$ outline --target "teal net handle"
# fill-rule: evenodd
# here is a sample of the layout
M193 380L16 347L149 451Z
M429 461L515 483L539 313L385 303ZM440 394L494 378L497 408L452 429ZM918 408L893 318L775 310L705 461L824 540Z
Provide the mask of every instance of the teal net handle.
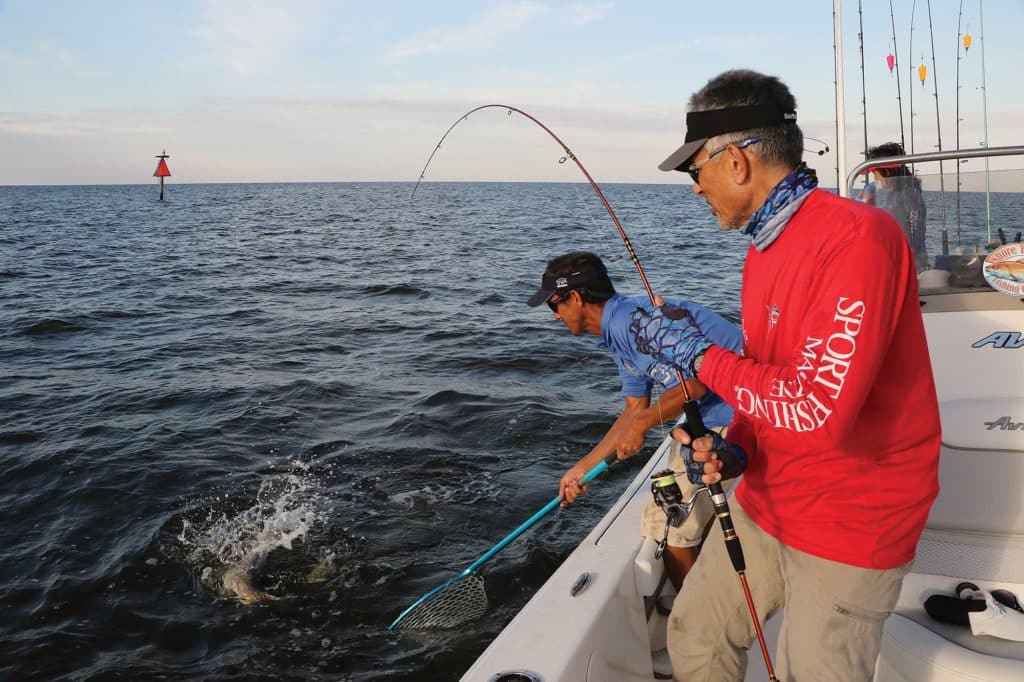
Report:
M466 569L462 576L473 572L525 532L554 509L563 501L557 496L542 508ZM605 471L609 466L617 460L617 453L613 453L593 467L583 478L580 484L585 485Z
M417 608L431 597L450 585L471 575L480 567L530 528L559 505L562 501L560 497L557 496L493 547L462 572L434 588L425 594L400 614L389 626L388 630L393 630L408 616L414 612ZM581 481L584 486L602 473L617 460L617 455L613 452L588 472Z

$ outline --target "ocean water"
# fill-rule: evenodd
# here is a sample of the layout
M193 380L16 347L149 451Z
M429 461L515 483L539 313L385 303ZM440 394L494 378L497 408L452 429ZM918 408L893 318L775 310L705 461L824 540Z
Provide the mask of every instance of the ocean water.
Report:
M483 568L492 607L480 621L457 631L391 634L386 626L420 595L470 564L555 495L560 476L600 438L622 404L614 365L590 337L573 339L546 309L525 306L549 257L573 249L595 250L604 257L621 292L643 293L617 233L588 186L572 184L426 184L411 202L411 184L171 185L162 204L153 186L0 188L0 505L0 678L26 680L191 679L456 680L606 510L660 438L652 432L646 453L599 478L583 501L549 516ZM656 292L693 298L736 320L745 237L718 231L706 209L684 186L610 185L604 188L640 256ZM256 557L265 561L258 585L280 599L247 607L222 590L224 571Z
M419 595L464 568L557 494L559 476L600 437L621 404L614 366L591 338L572 338L547 310L524 306L548 258L571 249L590 249L605 255L620 290L639 293L642 289L611 222L587 186L535 184L427 184L410 202L410 184L286 184L278 185L171 185L161 205L152 186L0 188L0 504L4 518L0 551L0 674L3 679L246 679L445 680L457 678L596 521L637 469L628 464L600 479L584 501L545 520L484 567L492 608L480 622L458 631L414 635L389 633L386 626ZM605 188L659 292L688 295L735 314L743 238L718 232L701 206L682 187L613 185ZM259 585L280 600L247 607L224 593L220 580L227 568L255 555L267 556Z

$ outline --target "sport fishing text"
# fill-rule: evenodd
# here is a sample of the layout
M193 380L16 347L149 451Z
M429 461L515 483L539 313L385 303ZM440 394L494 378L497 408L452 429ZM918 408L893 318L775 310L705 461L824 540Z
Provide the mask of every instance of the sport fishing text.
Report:
M803 360L797 368L797 379L786 381L779 379L773 381L768 396L763 396L746 387L737 387L738 409L742 412L770 422L776 427L802 432L821 428L834 409L822 399L837 400L842 393L857 347L857 337L861 331L865 308L864 301L852 301L842 296L837 302L833 319L837 327L828 338L808 336L801 353Z

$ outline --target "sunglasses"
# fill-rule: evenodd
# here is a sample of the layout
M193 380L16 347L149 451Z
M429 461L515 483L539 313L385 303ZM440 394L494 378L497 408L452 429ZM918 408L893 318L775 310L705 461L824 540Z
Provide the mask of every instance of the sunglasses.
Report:
M738 149L743 149L762 140L758 137L752 137L743 140L738 143L729 143L710 153L699 166L692 165L684 171L691 177L695 184L699 184L699 176L700 172L710 161L713 158L724 151L730 146L734 146Z
M1024 608L1014 593L1004 589L995 589L990 591L990 593L995 601L1002 605L1020 612L1024 613ZM955 595L962 599L970 599L979 588L975 584L968 582L962 582L957 585L954 591Z
M1002 605L1020 612L1024 613L1024 609L1015 594L1007 590L1001 589L991 590L992 597Z
M562 297L557 299L553 296L549 298L546 302L551 311L557 313L559 306L570 298L570 294L567 293L566 295Z

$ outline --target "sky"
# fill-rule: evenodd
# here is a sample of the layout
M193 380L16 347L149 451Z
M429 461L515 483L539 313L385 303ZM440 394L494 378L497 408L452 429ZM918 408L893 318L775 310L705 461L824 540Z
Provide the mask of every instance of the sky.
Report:
M687 98L711 78L728 68L751 68L780 77L797 97L799 122L806 135L822 139L833 150L823 156L812 153L825 145L808 140L808 161L834 186L835 119L832 3L828 0L696 2L494 0L470 1L183 0L174 3L34 0L0 0L0 184L92 184L153 182L154 156L166 148L174 182L414 181L441 135L469 109L494 102L515 106L540 119L570 146L598 182L685 183L683 174L658 172L656 165L682 142ZM969 53L960 52L960 146L974 148L983 137L979 0L932 0L936 65L932 65L926 0L893 0L900 71L891 74L885 62L894 42L889 1L867 0L843 4L848 163L857 162L864 145L862 99L866 99L869 144L900 139L896 78L900 77L906 136L912 89L916 151L933 151L937 142L933 83L937 83L943 148L956 146L957 18L974 39ZM559 164L560 149L527 119L489 108L460 123L428 168L427 181L581 181L572 164ZM1024 25L1024 0L987 0L984 4L984 41L990 146L1021 143L1024 91L1020 86L1020 27ZM862 98L859 17L864 21L864 89ZM923 88L914 75L923 57L930 73Z

